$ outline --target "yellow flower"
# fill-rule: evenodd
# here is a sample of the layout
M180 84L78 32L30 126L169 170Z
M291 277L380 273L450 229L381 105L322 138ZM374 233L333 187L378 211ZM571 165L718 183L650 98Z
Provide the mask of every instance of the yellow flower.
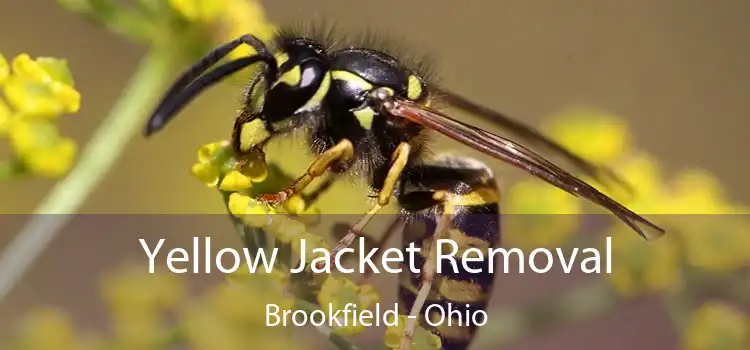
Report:
M268 21L262 6L259 1L233 0L225 0L220 22L222 23L223 28L220 41L230 40L245 34L251 33L263 41L269 41L276 32L275 26ZM250 55L255 53L252 49L246 45L242 45L231 52L229 56L233 59Z
M230 213L242 219L244 223L251 227L264 228L274 221L269 217L277 212L274 209L246 195L235 192L230 195L227 205Z
M72 139L60 136L55 125L46 120L37 120L21 119L11 121L9 133L11 145L18 158L22 160L27 170L37 175L45 177L58 177L67 173L74 163L77 152L77 146Z
M182 301L184 288L180 280L176 275L169 273L160 273L150 274L146 266L132 265L124 265L103 280L102 285L104 299L110 312L116 339L125 348L152 348L161 344L163 340L162 335L165 329L161 316L162 312L172 309Z
M579 199L559 189L544 182L535 179L520 181L510 188L506 205L507 212L510 216L506 223L505 230L507 239L510 245L528 248L533 248L549 246L556 246L568 240L577 230L579 226L579 220L578 215L581 210L581 204Z
M412 344L411 349L418 350L438 350L442 348L442 343L439 337L418 325L413 335ZM405 326L409 319L404 315L400 315L396 325L388 327L384 337L386 346L391 349L399 349L403 337Z
M218 142L214 142L206 144L202 146L198 149L197 156L199 162L213 162L215 158L219 155L222 150L230 147L230 143L227 141L222 141Z
M282 215L276 215L272 222L268 227L269 230L279 242L286 244L297 242L302 238L309 237L307 234L306 227L303 223ZM316 236L316 242L318 239Z
M79 92L74 89L73 81L65 61L51 58L39 58L35 61L26 54L21 54L15 58L12 64L14 74L7 78L3 85L6 98L10 104L20 113L28 116L53 118L65 113L73 113L79 111L81 98Z
M306 264L315 259L323 256L322 250L328 251L332 250L322 237L316 235L311 233L305 232L294 239L291 243L292 251L298 256L302 256L302 247L301 243L303 239L305 243L305 250L304 252L306 260ZM278 228L270 230L274 237L281 237L290 235ZM319 250L316 252L312 252L317 249Z
M607 274L606 277L615 289L624 296L632 296L639 293L658 293L667 291L674 287L680 278L679 251L673 236L666 235L657 240L646 241L626 227L617 226L609 236L611 240L611 274ZM605 248L599 250L605 252Z
M231 145L227 140L221 142L214 142L201 146L197 153L198 162L191 167L191 173L209 187L219 187L220 190L229 192L249 190L254 182L261 182L267 178L267 167L264 159L260 151L247 155L240 161L234 158Z
M2 54L0 54L0 85L2 85L7 77L10 75L10 70L8 62Z
M61 138L57 144L53 147L46 148L42 148L28 155L25 160L25 164L28 170L39 176L46 177L59 177L68 173L74 164L77 152L77 146L73 140L69 138Z
M689 170L681 173L672 185L672 199L669 205L672 214L726 214L731 212L730 206L726 201L721 186L714 176L702 170Z
M160 310L172 308L184 298L183 292L184 288L182 281L177 275L170 273L149 273L148 267L139 265L125 265L106 277L102 282L102 287L104 298L110 310L115 314L137 313L152 310Z
M625 192L620 186L609 188L611 187L607 187L600 189L605 193L611 196L632 210L642 215L649 214L664 214L669 213L670 208L667 204L668 199L660 168L656 160L648 154L640 153L631 154L626 156L613 164L613 169L631 186L634 193L630 194Z
M4 101L0 98L0 136L5 136L10 126L11 120L12 122L13 113Z
M236 191L242 191L250 188L252 184L251 179L235 169L224 176L219 187L220 190L233 192Z
M319 304L323 310L331 309L335 311L344 310L348 304L353 304L359 312L372 308L379 302L380 297L374 287L366 284L362 285L357 285L348 278L336 277L329 275L323 284L317 298ZM355 326L352 322L342 322L345 326L340 327L334 322L334 332L344 335L352 335L360 333L366 328L358 322ZM355 309L351 305L348 309Z
M630 136L628 128L624 121L619 117L605 112L583 108L573 108L551 119L545 128L550 136L585 159L598 163L609 163L624 154L630 145Z
M169 0L169 3L172 8L187 19L191 21L202 22L210 22L214 20L219 16L226 5L226 1L218 0Z
M299 195L295 195L285 202L283 204L285 210L290 214L294 215L304 213L306 208L306 204L303 198Z
M208 163L195 163L191 168L191 173L197 178L209 187L216 187L219 179L220 173L220 169Z
M692 266L709 271L721 272L728 271L744 267L750 260L750 250L746 249L750 246L750 236L747 229L750 225L745 216L737 215L705 215L697 216L696 215L678 218L681 224L679 230L674 233L679 234L684 243L687 262Z
M58 310L52 309L41 309L33 312L25 318L21 330L21 337L20 341L22 345L18 348L37 350L48 349L57 349L72 350L77 347L76 333L72 322L69 317Z
M289 299L279 292L275 274L247 275L248 283L240 283L225 285L221 285L216 289L210 291L205 297L189 306L184 315L184 320L191 348L204 350L225 349L245 349L250 344L254 347L269 349L302 349L300 345L288 337L288 331L283 326L273 327L266 327L266 311L267 305L278 305L282 311L290 306Z
M747 349L750 345L750 322L747 316L737 309L722 302L713 301L703 304L698 310L693 313L688 325L683 334L683 342L686 350L712 350L717 349L738 350Z

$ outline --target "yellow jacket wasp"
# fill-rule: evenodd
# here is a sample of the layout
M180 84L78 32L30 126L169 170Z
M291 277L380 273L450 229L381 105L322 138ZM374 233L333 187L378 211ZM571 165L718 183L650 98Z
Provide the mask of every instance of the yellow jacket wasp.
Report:
M263 195L259 199L272 204L278 204L301 192L315 179L329 172L365 177L377 196L376 203L337 245L331 255L351 244L369 220L395 196L402 209L400 216L412 224L421 223L421 229L406 229L405 240L424 245L423 268L420 276L405 275L399 295L410 316L421 314L429 303L442 303L482 310L486 306L492 287L492 275L436 276L433 250L430 244L438 239L450 238L491 247L499 245L499 194L491 171L482 163L468 158L448 155L430 159L425 156L426 131L435 131L493 157L513 165L573 195L585 198L607 209L644 238L660 237L664 230L638 215L583 181L518 143L452 118L432 106L437 101L489 119L529 142L533 142L566 158L585 174L595 179L616 178L610 171L585 161L533 129L432 83L428 73L369 45L338 46L321 33L283 29L270 46L251 35L244 35L213 50L182 74L167 92L146 125L145 135L150 135L164 127L180 110L205 89L238 71L256 63L264 63L261 72L253 79L233 128L232 141L235 152L240 157L254 149L262 149L271 138L301 131L307 135L310 152L317 157L307 171L279 193ZM466 349L476 331L472 327L433 327L447 349ZM257 53L224 63L207 71L234 49L243 44L252 47ZM407 349L416 324L416 318L409 318L401 349ZM466 219L470 215L480 215L482 219Z

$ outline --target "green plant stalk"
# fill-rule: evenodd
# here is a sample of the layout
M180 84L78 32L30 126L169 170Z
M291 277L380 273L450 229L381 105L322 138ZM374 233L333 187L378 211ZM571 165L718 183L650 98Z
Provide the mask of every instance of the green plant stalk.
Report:
M34 215L26 226L19 232L0 257L0 301L2 301L35 260L69 221L89 196L102 181L122 154L130 140L140 131L143 118L151 107L170 77L173 67L173 55L167 50L152 49L142 60L133 76L109 115L97 129L81 154L77 163L70 173L54 187L35 210Z

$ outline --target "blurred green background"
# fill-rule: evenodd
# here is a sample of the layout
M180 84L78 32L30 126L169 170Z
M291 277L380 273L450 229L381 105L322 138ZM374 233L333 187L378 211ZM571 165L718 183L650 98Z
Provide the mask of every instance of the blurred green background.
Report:
M725 189L729 202L750 204L750 164L747 160L750 99L746 98L750 87L750 43L748 39L750 2L739 0L709 1L645 0L604 2L588 0L562 2L553 0L476 2L411 0L351 1L301 1L281 0L261 2L270 21L279 25L319 16L333 19L345 33L372 29L415 44L414 50L431 54L437 61L442 83L454 90L533 125L578 106L598 108L626 120L638 148L656 158L666 173L686 168L700 168L714 174ZM138 135L79 212L94 214L205 214L225 211L215 191L208 190L188 173L199 145L228 138L239 101L243 82L233 81L210 90L182 113L179 118L155 138L146 141ZM146 49L73 14L52 1L0 1L0 51L9 61L19 53L66 58L82 97L81 112L60 118L61 132L74 138L82 148L111 108ZM19 314L48 300L69 308L86 301L76 294L46 289L46 282L71 268L57 263L35 267L11 296L13 305L0 312L0 325L13 325ZM55 184L55 180L21 179L0 182L0 213L29 214ZM595 343L598 334L583 325L517 344L516 349L546 348L576 333L566 344L578 344L582 338ZM289 141L275 144L268 153L270 162L283 151L283 167L293 173L302 172L310 160L302 148ZM530 291L551 290L543 294L552 297L555 284L540 277L524 277L497 305L513 305ZM613 337L632 346L674 348L675 336L655 325L647 343L626 335L644 331L637 327ZM347 201L323 200L319 206L323 213L352 214L366 210L365 198L348 195ZM611 321L612 328L660 318L648 312L648 301L633 305ZM102 251L106 243L82 239L78 244L67 244L67 253L54 246L44 254L50 259ZM496 161L494 168L505 186L522 174ZM70 278L83 284L92 283L106 266ZM347 184L338 184L329 196L336 198L359 192ZM435 144L436 150L457 149L466 154L478 155L441 138ZM0 235L0 247L11 240L16 230L4 230ZM580 140L579 147L586 147L586 140ZM471 116L460 116L473 123ZM102 255L125 253L111 251Z

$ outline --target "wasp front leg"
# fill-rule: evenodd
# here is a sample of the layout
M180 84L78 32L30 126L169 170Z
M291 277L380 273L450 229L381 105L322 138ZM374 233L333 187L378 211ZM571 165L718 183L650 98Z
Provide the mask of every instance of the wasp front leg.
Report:
M257 199L272 205L277 205L300 193L314 180L325 174L335 164L350 162L354 157L354 150L353 145L348 139L344 139L320 155L315 160L308 168L305 174L296 179L284 189L276 193L260 195Z
M343 249L349 247L360 234L371 218L390 202L399 179L408 162L411 150L411 146L407 143L401 143L394 152L391 164L382 187L378 194L377 201L365 215L361 218L337 244L333 249L330 256L333 261L337 253Z

